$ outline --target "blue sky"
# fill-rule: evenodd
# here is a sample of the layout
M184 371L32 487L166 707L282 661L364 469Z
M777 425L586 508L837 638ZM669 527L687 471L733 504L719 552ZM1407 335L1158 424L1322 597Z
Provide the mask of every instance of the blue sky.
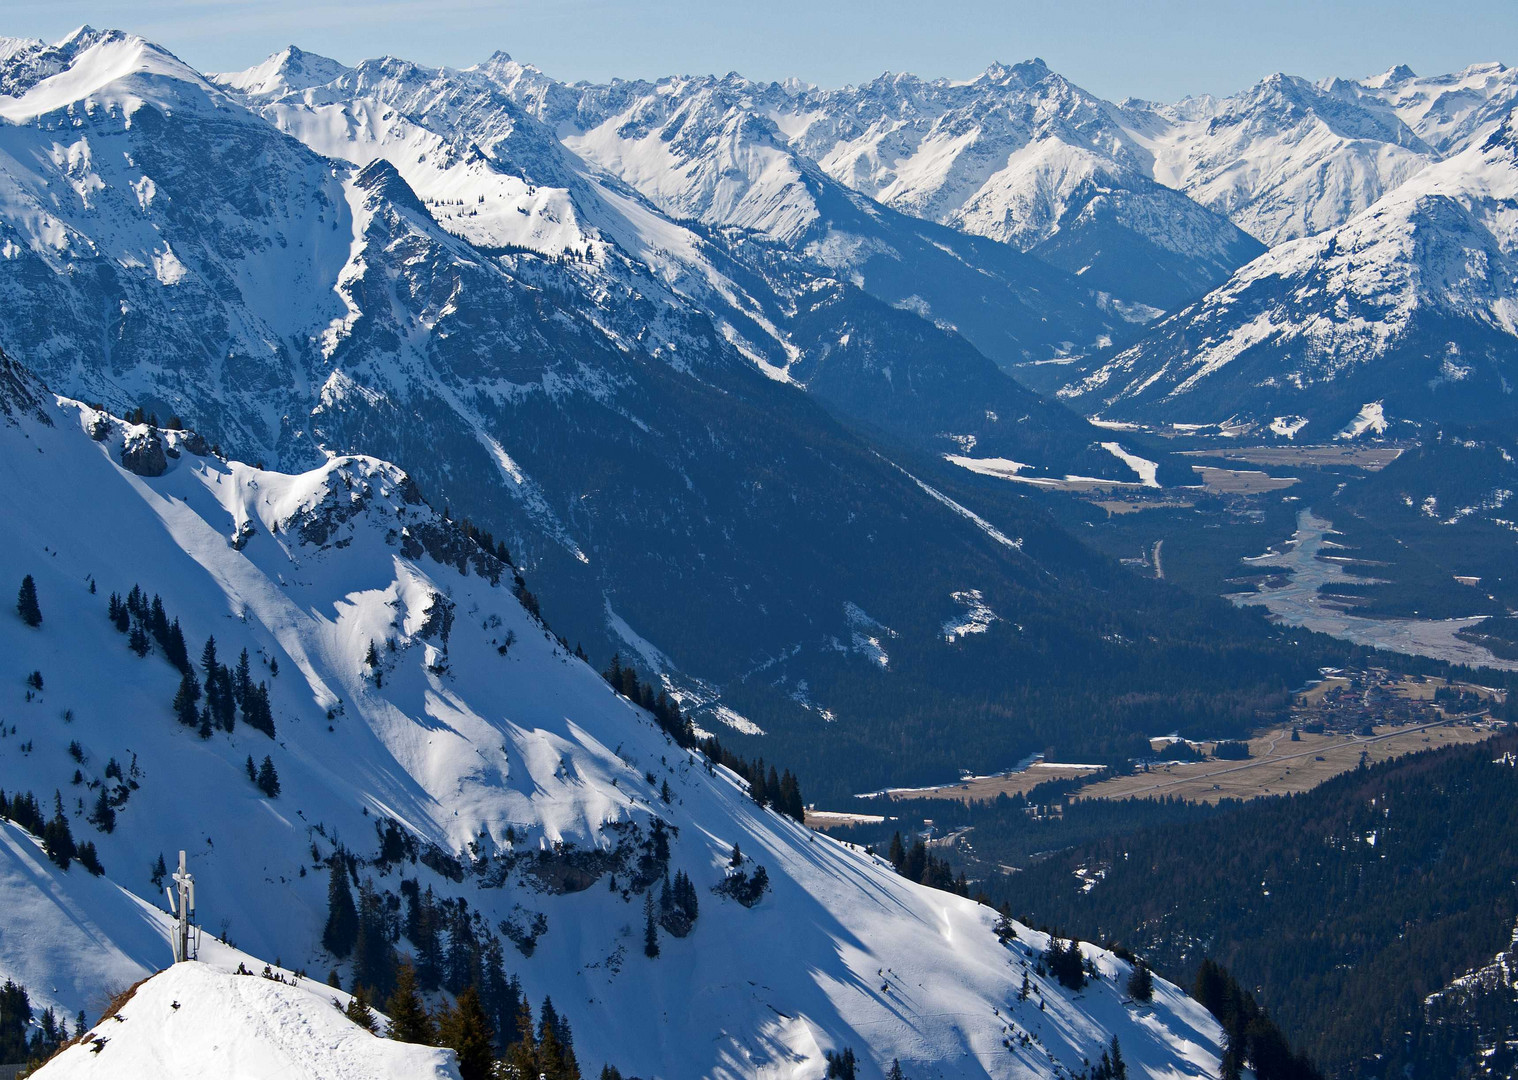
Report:
M1318 3L1223 0L1043 0L955 0L939 3L892 0L766 0L762 3L679 0L381 0L364 4L314 0L6 0L0 7L0 33L54 39L81 23L126 28L152 38L203 70L241 69L289 42L348 62L389 53L424 63L466 66L500 48L565 80L737 71L754 78L799 77L825 86L862 81L887 70L967 78L997 59L1008 63L1036 56L1094 92L1115 99L1129 95L1169 101L1191 93L1229 94L1277 70L1312 77L1365 75L1405 62L1422 75L1458 69L1476 61L1518 61L1518 4L1511 0L1324 0Z

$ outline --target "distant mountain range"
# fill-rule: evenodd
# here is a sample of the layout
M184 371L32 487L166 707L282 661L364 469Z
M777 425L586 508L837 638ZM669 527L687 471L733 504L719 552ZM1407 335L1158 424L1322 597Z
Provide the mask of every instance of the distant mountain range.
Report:
M668 134L694 176L729 152L780 178L768 199L806 212L730 223L694 206L675 212L589 158L568 119L596 95L557 86L501 57L462 73L387 59L348 67L289 48L241 75L205 77L140 37L85 29L56 44L11 44L0 117L0 341L61 391L114 409L180 417L227 451L283 469L310 469L334 453L370 453L403 466L431 496L504 540L530 572L556 625L603 664L616 651L669 682L710 730L767 742L837 790L1002 764L1059 739L1093 754L1133 738L1187 670L1252 703L1202 707L1193 724L1236 726L1299 677L1300 658L1259 652L1263 623L1157 590L1074 544L1012 485L944 462L988 462L1024 477L1098 476L1136 485L1190 479L1190 469L1128 433L1099 428L1006 375L994 360L1052 359L1131 334L1153 311L1122 300L1010 244L907 216L844 187L783 144L767 119ZM1086 723L1099 681L1118 681L1144 705L1122 720ZM982 606L990 613L968 637L945 631ZM976 718L987 707L1001 717L988 739Z

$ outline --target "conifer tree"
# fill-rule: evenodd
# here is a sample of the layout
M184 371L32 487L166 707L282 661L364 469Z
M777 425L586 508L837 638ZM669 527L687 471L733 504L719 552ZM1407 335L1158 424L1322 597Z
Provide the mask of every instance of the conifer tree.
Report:
M103 832L110 833L114 831L116 820L116 813L109 800L106 787L102 785L99 791L98 796L91 814L88 820Z
M657 958L660 953L657 931L654 919L654 908L652 891L645 896L645 914L646 918L645 935L645 955L650 958Z
M29 573L23 578L18 595L17 608L19 614L25 624L30 627L36 627L41 624L42 618L34 580Z
M893 1059L892 1064L887 1076L887 1080L906 1080L898 1059Z
M1135 964L1134 969L1128 980L1126 989L1129 996L1138 1002L1148 1002L1152 1000L1153 994L1153 977L1147 965L1141 960Z
M830 1080L856 1080L857 1061L852 1047L847 1047L840 1054L829 1051L825 1052L827 1063L826 1077Z
M524 997L521 1002L516 1022L518 1038L510 1047L507 1062L508 1076L530 1080L538 1080L542 1070L539 1055L539 1050L534 1034L531 1006Z
M188 673L192 671L192 667L189 661L187 648L179 621L176 617L168 628L163 645L165 656L174 667L183 673Z
M415 969L408 961L398 969L395 988L385 1003L385 1008L390 1018L389 1038L398 1041L431 1045L436 1040L436 1030L432 1018L424 1007L417 989Z
M166 612L161 601L161 597L155 594L150 604L147 620L147 627L153 638L162 646L166 644L168 637L169 626Z
M494 1071L493 1030L480 1002L477 990L471 986L460 994L453 1008L445 1010L439 1024L439 1042L455 1051L461 1080L490 1080Z
M370 880L366 879L360 887L357 903L357 929L353 954L354 964L353 980L375 989L379 993L386 993L393 986L396 964L395 951L389 939L385 903Z
M26 1061L27 1056L27 1032L33 1017L33 1011L26 989L8 978L0 990L0 1059L10 1062Z
M271 758L266 756L259 769L257 780L257 786L269 798L277 797L281 790L277 774Z
M64 811L60 793L55 792L55 815L43 828L42 837L46 854L60 869L67 870L71 862L76 856L77 850L68 820Z
M368 991L361 985L357 985L354 989L351 999L344 1011L346 1016L355 1023L372 1033L377 1029L377 1020L368 1002Z
M173 702L173 710L180 723L188 727L197 727L200 717L197 705L201 695L201 688L193 670L186 670L182 676L178 691Z
M79 844L75 859L89 872L94 876L102 876L105 872L100 860L95 845L91 840Z
M323 946L335 956L346 957L350 955L356 941L358 929L358 916L348 879L346 867L342 859L335 854L330 863L329 893L328 897L329 911L323 934Z
M563 1048L558 1037L558 1019L550 998L545 997L540 1013L540 1020L538 1032L538 1057L540 1073L543 1080L562 1080L564 1073L564 1059Z
M249 655L245 647L240 654L233 679L232 686L234 699L238 705L246 709L249 694L253 686L251 676Z

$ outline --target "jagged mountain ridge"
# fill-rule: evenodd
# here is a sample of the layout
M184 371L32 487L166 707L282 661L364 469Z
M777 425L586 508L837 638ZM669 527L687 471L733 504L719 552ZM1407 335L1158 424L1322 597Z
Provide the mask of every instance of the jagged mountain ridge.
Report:
M0 261L0 330L35 347L40 371L78 398L188 418L224 447L284 468L311 468L329 450L398 460L435 497L508 541L571 636L603 661L622 648L704 708L703 724L870 742L868 726L906 702L854 711L845 701L943 676L933 656L967 589L1017 616L974 642L1031 680L1045 669L1031 660L1053 643L1102 655L1106 671L1148 667L1127 642L1168 642L1125 607L1084 628L1069 615L1072 591L1101 606L1117 573L1063 538L1037 511L1013 506L994 526L924 485L850 428L884 429L894 444L1007 456L1043 472L1138 477L1088 424L1020 389L959 337L779 254L773 278L757 272L769 250L744 257L664 218L629 189L588 176L481 78L454 82L389 60L341 77L436 90L439 113L470 115L500 161L457 147L380 101L291 105L283 122L346 131L347 118L379 126L344 145L380 147L397 159L437 154L438 170L411 169L423 196L386 156L362 165L321 156L141 40L106 32L78 38L76 62L101 75L77 101L51 77L11 103L9 176L13 259ZM496 191L500 218L522 224L491 251L467 214ZM522 143L551 153L542 168L565 173L562 189L523 178L507 168ZM881 668L854 611L893 629L899 666ZM1019 744L1037 737L1016 717L999 729ZM558 251L530 249L551 225L563 242ZM884 749L848 755L885 771ZM773 333L762 325L771 309L789 328ZM157 75L133 67L148 54ZM722 307L700 300L726 289Z
M1511 117L1480 143L1418 174L1337 229L1281 246L1247 266L1201 302L1159 323L1147 337L1061 392L1089 411L1105 410L1116 416L1205 422L1237 417L1267 427L1279 417L1311 419L1310 439L1356 433L1355 418L1374 408L1376 419L1476 422L1513 415L1518 377L1512 366L1515 333L1514 238L1508 207L1518 190L1518 151Z
M909 139L927 146L947 140L955 150L923 150L934 163L960 153L963 169L985 171L996 150L958 145L978 112L1017 113L1013 105L965 102L944 84L915 82L903 93L898 78L860 89L824 92L727 76L565 87L505 58L485 67L557 131L569 147L630 183L670 213L722 227L753 230L835 260L846 253L837 238L869 234L835 183L921 219L1011 244L1123 303L1116 311L1137 322L1214 284L1259 248L1229 224L1140 174L1103 144L1108 132L1088 133L1095 101L1039 66L1048 87L1037 128L1014 116L1012 126L1033 160L988 183L984 206L945 206L945 195L884 182L885 165L868 170L856 160L885 153L879 147L855 148L853 165L844 164L844 131L862 142ZM936 124L907 134L885 114L899 108L916 115L919 102L902 99L937 92L951 96ZM987 333L977 333L945 297L933 305L999 361L1008 362ZM1036 194L1021 185L1046 183L1054 192ZM1022 68L1002 77L999 88L1009 88ZM868 130L858 131L872 111L882 114ZM1147 260L1148 275L1134 273L1134 261ZM996 190L1016 187L1009 204Z
M321 153L362 163L383 154L436 206L442 225L487 248L520 242L543 246L538 236L519 236L523 209L485 178L498 171L559 188L554 220L586 222L708 309L740 308L731 323L747 349L783 370L800 342L783 339L796 279L835 277L958 331L1002 364L1062 355L1122 336L1151 313L1136 310L1018 253L896 214L851 192L771 137L769 122L746 112L740 93L726 82L691 91L687 98L639 97L618 85L571 102L526 78L526 70L501 56L468 71L427 68L395 60L367 61L322 85L280 68L301 63L287 51L249 72L217 77L265 116Z
M324 860L341 848L358 858L358 875L393 893L404 876L528 939L507 961L534 1003L549 995L573 1023L581 1062L611 1061L636 1074L774 1077L823 1066L822 1051L853 1046L872 1077L897 1057L917 1076L1053 1076L1097 1055L1115 1033L1136 1075L1215 1070L1220 1032L1202 1008L1162 983L1152 1009L1133 1010L1120 1001L1126 963L1092 948L1102 981L1079 998L1034 976L1043 1010L1016 992L1044 936L1021 926L1012 945L997 943L990 909L904 881L883 860L836 843L753 803L734 775L677 746L641 711L616 695L515 599L507 567L422 500L404 472L374 458L336 457L304 475L278 474L214 456L196 435L129 424L46 391L8 358L0 361L7 383L25 387L0 428L0 471L21 512L0 522L0 558L34 574L43 620L29 627L13 611L0 616L10 725L0 743L0 788L61 793L75 835L97 843L106 878L56 868L14 823L0 824L0 890L10 923L0 946L0 973L37 988L43 1003L94 1011L108 984L158 966L164 924L150 872L156 854L189 849L203 921L258 954L321 972L334 960L319 947L327 887ZM108 595L136 586L160 599L192 647L212 634L226 663L247 648L255 682L268 686L274 738L243 724L199 733L177 722L171 705L180 677L159 645L138 656L108 617ZM661 956L642 955L643 920L636 858L663 821L669 873L688 873L700 886L700 911L688 938L661 934ZM709 890L726 878L734 844L770 881L751 907ZM244 774L244 759L270 756L281 788L272 798ZM89 801L114 791L112 828L88 824ZM390 821L401 831L399 858L380 847Z

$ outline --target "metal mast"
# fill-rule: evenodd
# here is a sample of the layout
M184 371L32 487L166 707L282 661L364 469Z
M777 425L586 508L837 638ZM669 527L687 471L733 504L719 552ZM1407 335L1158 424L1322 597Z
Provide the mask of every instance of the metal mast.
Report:
M196 958L198 941L192 934L192 926L195 908L195 893L193 876L186 869L186 851L180 850L178 869L173 875L174 889L166 887L171 913L175 914L177 919L172 940L175 963Z

